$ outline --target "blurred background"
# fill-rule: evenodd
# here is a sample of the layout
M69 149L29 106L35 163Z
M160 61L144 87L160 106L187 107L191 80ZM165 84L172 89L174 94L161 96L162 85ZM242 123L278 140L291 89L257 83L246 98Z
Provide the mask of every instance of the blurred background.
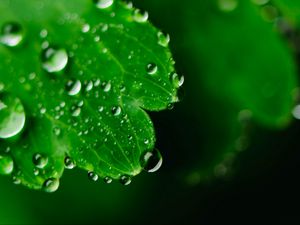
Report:
M154 123L157 135L157 148L161 150L164 157L164 164L157 174L141 174L134 179L131 185L125 187L116 182L110 185L99 182L94 183L87 179L86 173L76 169L65 173L59 190L53 194L33 191L15 185L6 177L0 177L0 224L211 224L299 224L300 183L298 181L300 169L300 145L299 141L300 129L300 112L299 108L298 73L300 43L297 19L298 13L280 1L251 0L133 0L134 6L148 11L153 24L171 36L171 46L178 73L185 75L185 84L181 94L184 99L171 110L157 113L150 113Z

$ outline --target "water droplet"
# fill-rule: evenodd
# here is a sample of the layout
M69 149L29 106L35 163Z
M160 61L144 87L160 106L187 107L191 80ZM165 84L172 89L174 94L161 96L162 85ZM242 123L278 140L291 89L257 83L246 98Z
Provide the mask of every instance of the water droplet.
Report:
M163 159L159 151L160 150L154 149L153 151L149 151L143 154L140 160L141 165L145 171L150 172L150 173L155 172L159 170L162 164L163 160Z
M71 158L67 156L67 158L66 156L64 161L65 165L66 170L67 169L72 169L76 167L74 166L76 166L74 162Z
M33 162L36 167L42 169L48 164L48 157L42 155L38 153L34 154L33 158Z
M114 1L115 0L94 0L94 4L95 3L97 8L103 9L108 8L113 5Z
M85 33L89 32L90 28L90 25L88 24L84 24L82 28L82 32Z
M147 11L141 12L141 10L137 9L135 9L133 13L133 20L135 20L137 22L142 23L147 21L148 20L148 16L149 16Z
M174 103L170 103L167 105L167 109L172 110L174 107Z
M220 10L226 12L230 12L236 9L238 5L238 0L218 0L218 6Z
M21 184L21 181L18 177L14 176L12 178L12 182L17 185Z
M149 75L153 75L157 73L158 69L157 65L153 63L149 63L146 68L147 72Z
M172 73L171 76L171 80L174 86L177 87L177 88L182 86L184 82L184 76L180 76L176 73Z
M81 109L82 108L79 107L75 108L72 112L72 116L74 117L78 117L81 113Z
M122 111L120 106L114 106L112 109L112 114L115 116L117 116L121 114L121 110Z
M102 85L104 92L109 92L111 89L111 83L109 82L106 83L105 81Z
M40 35L41 38L46 38L48 34L48 31L46 29L42 29L44 30L41 30Z
M56 191L59 187L59 179L55 178L50 178L46 180L43 185L43 189L45 192L52 193Z
M14 47L20 44L23 39L23 31L20 25L12 22L13 23L7 23L3 25L0 36L0 42L5 45L10 47Z
M131 177L126 175L122 175L120 179L120 183L127 186L128 185L132 182Z
M55 127L54 126L53 131L56 136L59 136L61 133L61 129L57 127Z
M170 41L170 37L168 33L166 36L163 32L158 32L157 35L158 40L158 44L164 47L167 47Z
M91 171L89 172L88 173L88 178L93 181L97 181L99 177L98 176L97 174Z
M67 65L68 61L68 55L65 49L52 47L45 49L42 53L42 59L43 67L46 71L50 73L59 72L63 70Z
M113 179L110 177L105 177L104 180L105 183L108 184L112 183Z
M25 113L24 108L20 100L20 99L17 98L7 94L3 94L1 95L0 96L0 138L6 139L14 136L18 134L23 130L25 123L26 117Z
M9 156L4 156L0 155L0 174L3 175L7 175L11 174L14 168L14 164L13 159Z
M73 81L75 80L71 80L67 82L66 88L69 95L72 96L79 94L81 90L82 86L81 82L79 80Z
M88 92L92 90L94 85L92 81L89 81L86 86L85 91Z

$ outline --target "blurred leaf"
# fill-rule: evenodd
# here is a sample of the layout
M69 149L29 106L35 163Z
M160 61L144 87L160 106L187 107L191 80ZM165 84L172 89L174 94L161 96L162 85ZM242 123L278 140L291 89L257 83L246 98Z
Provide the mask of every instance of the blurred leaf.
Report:
M300 3L299 1L291 0L273 0L273 1L276 5L284 14L286 16L293 19L294 20L299 24L300 16Z
M141 172L142 168L140 159L143 154L154 149L155 139L153 125L149 117L144 110L160 111L178 100L176 95L180 82L179 78L173 74L171 81L169 76L174 70L170 52L167 47L168 39L147 21L148 14L135 10L131 5L116 1L59 0L3 0L0 6L0 24L2 28L0 52L0 84L1 100L0 139L0 150L5 158L4 162L7 167L9 159L14 161L13 176L15 183L21 183L31 188L52 192L58 188L58 179L62 176L65 166L72 169L75 165L90 172L88 176L95 181L99 175L107 181L120 178L123 183L128 183L131 177Z

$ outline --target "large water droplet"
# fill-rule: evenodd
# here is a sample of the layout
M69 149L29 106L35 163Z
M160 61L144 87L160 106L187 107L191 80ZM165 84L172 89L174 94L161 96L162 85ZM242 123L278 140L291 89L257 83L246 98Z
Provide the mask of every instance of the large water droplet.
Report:
M157 65L153 63L149 63L146 68L147 72L149 75L153 75L157 73L158 69Z
M0 174L3 175L8 175L12 173L14 166L13 159L9 156L4 156L0 155Z
M33 159L32 159L35 166L41 169L43 169L48 163L48 157L42 155L38 153L36 153L35 155L34 153Z
M148 13L147 11L141 12L141 10L137 9L135 11L134 9L133 16L133 20L135 20L137 22L142 23L147 21L148 19L149 14Z
M43 68L50 73L59 72L63 70L67 65L68 61L68 55L65 49L59 48L49 47L42 52L42 58Z
M79 80L73 81L75 80L71 80L67 82L66 88L69 95L72 96L79 94L81 90L82 86L81 82Z
M13 47L19 45L23 39L23 31L20 25L16 23L7 23L3 25L0 36L0 42L5 45L8 46Z
M93 181L97 181L99 177L98 176L97 174L91 171L89 172L88 173L88 178Z
M55 178L50 178L46 180L43 185L43 190L46 192L51 193L56 191L59 187L59 179Z
M170 41L170 37L167 33L167 35L163 34L165 33L159 32L157 33L158 43L158 44L164 47L167 47Z
M141 163L141 165L145 171L150 172L156 172L161 166L163 161L162 157L160 153L157 149L154 149L154 151L150 151L143 154L140 161Z
M67 156L64 161L65 165L66 170L67 169L71 169L75 168L75 164L73 160L71 158Z
M26 118L24 108L20 100L20 99L17 98L7 94L3 94L1 95L0 96L0 138L6 139L14 136L20 133L24 127Z
M184 82L184 76L180 76L176 73L172 73L170 79L171 77L171 80L174 86L177 87L177 88L182 86Z
M120 183L127 186L128 185L132 182L131 177L126 175L122 175L120 179Z
M104 9L109 7L113 5L114 1L115 0L93 0L96 5L97 8Z

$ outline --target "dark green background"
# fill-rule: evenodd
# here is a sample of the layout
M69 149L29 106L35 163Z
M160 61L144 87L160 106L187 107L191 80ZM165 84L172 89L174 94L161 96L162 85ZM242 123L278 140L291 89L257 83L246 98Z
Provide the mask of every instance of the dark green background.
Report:
M186 77L184 100L171 111L150 114L154 122L157 134L157 145L164 157L164 165L157 174L143 174L136 177L130 186L125 187L116 182L110 185L100 182L94 183L88 180L86 173L76 170L65 172L60 189L54 194L33 191L13 185L8 178L0 177L1 188L0 195L0 224L88 224L92 223L99 224L296 224L300 222L299 205L300 198L299 169L300 158L299 147L300 122L294 121L288 128L279 129L269 126L272 122L259 118L251 123L250 147L240 153L232 153L230 149L235 139L239 135L240 129L236 121L237 112L242 109L240 104L236 104L231 92L220 91L220 96L201 78L207 75L201 64L212 56L199 55L197 47L192 45L196 42L198 32L209 32L205 29L201 29L201 24L208 24L222 31L222 24L212 23L209 18L214 18L214 11L210 11L208 1L192 0L183 1L171 0L135 0L134 5L150 12L150 19L155 25L172 36L171 47L175 59L178 72ZM225 152L235 156L229 175L214 180L214 165L226 156ZM256 43L260 46L265 46L264 55L271 58L282 60L275 46L265 44L268 40L266 36ZM219 48L215 55L216 67L227 76L228 71L222 71L220 60L228 47ZM243 57L249 53L240 50L241 43L236 43L229 47L239 56ZM200 28L188 33L198 23ZM193 180L189 174L199 174ZM255 71L256 66L252 64L250 71ZM249 73L249 67L240 69ZM254 106L258 100L252 96ZM272 79L272 74L266 74L268 79ZM215 85L218 90L222 82ZM277 106L274 102L267 107ZM250 26L249 33L255 32ZM243 41L243 33L238 40ZM276 65L271 65L276 73ZM264 27L269 30L270 23ZM238 16L231 21L236 22ZM253 86L253 94L257 87ZM189 20L186 15L192 16ZM251 39L245 35L245 39Z

